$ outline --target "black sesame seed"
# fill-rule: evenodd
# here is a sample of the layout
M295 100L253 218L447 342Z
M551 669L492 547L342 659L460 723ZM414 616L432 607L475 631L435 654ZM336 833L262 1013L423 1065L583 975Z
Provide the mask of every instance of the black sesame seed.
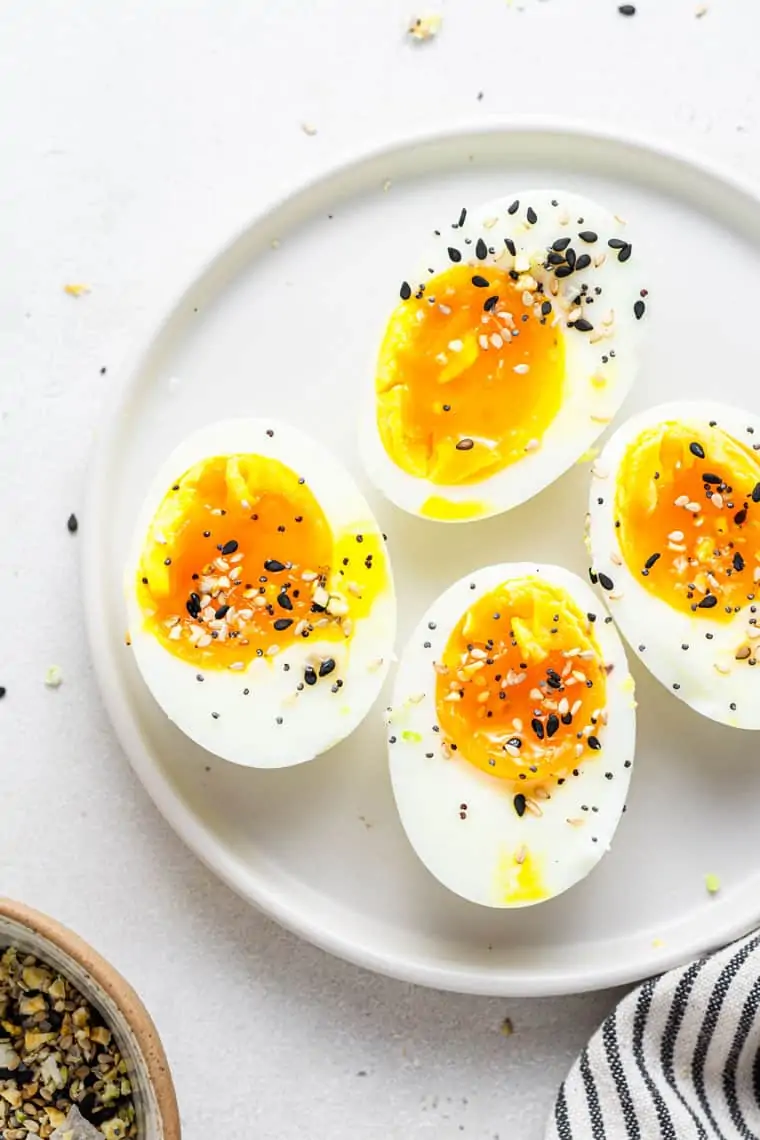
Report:
M646 308L644 301L638 299L634 304L633 310L635 316L637 320L640 320L643 316L645 312Z
M336 664L335 660L331 658L327 658L321 662L319 669L319 677L325 677L332 673L336 667Z
M470 438L464 438L459 440L455 446L457 450L463 451L467 451L473 449L474 445L474 441Z
M737 572L741 572L745 568L745 564L744 560L742 556L739 552L735 552L733 556L733 560L732 561L733 567Z
M603 588L609 591L614 590L614 583L611 578L607 575L603 573L599 573L598 577L599 581Z
M508 745L519 750L522 746L522 740L518 737L511 737L507 742Z
M551 313L552 309L552 305L550 301L547 300L542 302L541 307L541 312L543 316L547 316Z
M484 311L489 312L494 309L499 299L498 295L493 295L486 300L483 306Z
M293 605L291 599L287 593L284 591L277 596L277 602L280 607L286 610L293 610Z
M514 215L518 210L520 205L519 200L516 200L509 206L507 211L509 215Z
M583 230L578 235L581 240L589 244L595 243L598 239L598 235L596 232L589 230Z
M264 562L264 569L270 572L277 573L285 570L286 568L284 564L277 560L269 559Z
M527 221L531 224L535 224L538 220L538 216L533 208L529 206L526 212Z
M650 570L654 566L661 556L659 552L653 554L646 560L645 565L645 570Z
M573 248L568 248L565 255L565 259L568 265L573 269L576 267L576 254Z
M565 262L565 258L561 253L555 252L549 252L547 256L547 264L555 266L563 265Z
M293 619L289 618L280 618L275 621L273 626L275 630L279 632L288 629L293 623Z
M553 242L551 247L554 252L562 252L570 245L571 238L567 237L557 239Z
M78 520L76 515L73 513L68 517L67 524L67 528L70 534L75 534L78 530Z
M760 483L757 483L753 489L751 496L753 502L757 503L760 502Z
M587 254L581 254L577 259L575 263L575 269L578 271L587 268L591 263L591 257ZM589 299L590 304L593 298Z
M698 604L698 608L710 609L715 607L717 603L717 596L708 593Z
M225 604L221 606L216 610L214 615L216 620L221 620L225 617L229 610L231 606Z
M632 251L632 246L629 242L619 251L618 256L618 262L626 262L630 259Z
M547 718L546 733L550 739L555 734L559 727L559 718L553 713Z
M456 263L460 262L462 256L460 251L454 247L448 247L448 253L449 257L452 262Z
M747 509L740 509L734 516L734 522L738 525L742 525L746 522L747 516Z
M574 324L576 329L583 332L588 332L593 331L593 325L588 320L584 318L579 318Z
M476 244L475 252L478 259L483 260L487 257L488 251L486 244L481 237L479 238Z
M623 239L617 238L610 238L607 243L610 249L620 250L626 247L627 243Z
M410 286L407 281L403 281L400 288L400 296L402 300L406 301L410 299L412 291Z
M555 271L555 276L558 278L564 278L569 276L573 273L573 269L568 265L559 265Z
M219 719L220 714L218 712L214 712L212 711L211 715L213 719Z
M516 813L520 818L524 815L526 808L526 798L523 794L519 793L514 796L513 805Z
M721 477L713 473L706 473L708 472L702 474L702 479L704 483L714 485L720 485L722 481Z
M598 577L591 567L588 572L590 580L593 585L597 584L598 580Z
M307 685L312 686L316 684L317 680L317 675L314 669L311 665L307 665L304 671L304 680Z
M618 7L618 11L621 15L629 17L635 15L636 11L635 5L630 4L623 4Z
M589 747L593 750L601 750L601 744L597 737L591 734L588 738L588 743Z
M544 728L542 722L536 718L533 718L531 722L531 726L536 737L541 741L544 737Z
M472 284L479 288L487 288L489 285L489 281L481 275L476 274L472 278Z
M516 256L516 247L513 239L509 238L505 238L505 244L509 252L513 257Z
M705 454L704 449L700 443L696 442L692 442L689 446L690 452L696 457L700 459L705 459Z

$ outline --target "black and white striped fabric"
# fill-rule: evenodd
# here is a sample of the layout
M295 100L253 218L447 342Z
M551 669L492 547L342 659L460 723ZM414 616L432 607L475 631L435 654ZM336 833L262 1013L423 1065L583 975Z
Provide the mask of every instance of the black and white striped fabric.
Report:
M755 933L713 955L644 983L621 1002L592 1038L561 1087L546 1134L548 1140L760 1140L760 934Z

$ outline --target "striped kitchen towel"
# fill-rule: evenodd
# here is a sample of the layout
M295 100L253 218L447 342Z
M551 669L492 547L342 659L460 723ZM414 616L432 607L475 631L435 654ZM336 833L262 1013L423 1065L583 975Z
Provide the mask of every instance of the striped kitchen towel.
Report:
M621 1002L592 1038L561 1087L546 1134L546 1140L737 1140L760 1140L760 934L753 934L708 957L644 983Z

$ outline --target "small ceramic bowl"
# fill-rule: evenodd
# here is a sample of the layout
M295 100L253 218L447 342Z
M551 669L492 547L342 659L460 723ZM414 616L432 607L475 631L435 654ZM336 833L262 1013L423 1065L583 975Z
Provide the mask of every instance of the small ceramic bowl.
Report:
M74 984L93 1006L97 1008L110 1028L129 1067L137 1114L140 1140L181 1140L181 1131L176 1096L166 1057L155 1026L137 994L115 969L78 936L56 921L18 902L0 898L0 946L13 945L55 967Z

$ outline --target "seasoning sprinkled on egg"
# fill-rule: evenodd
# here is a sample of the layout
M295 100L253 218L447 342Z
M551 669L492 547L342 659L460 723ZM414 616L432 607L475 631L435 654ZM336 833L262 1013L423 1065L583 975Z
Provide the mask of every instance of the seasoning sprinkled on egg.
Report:
M186 440L166 462L148 494L136 531L125 583L133 650L145 681L168 716L192 739L225 759L255 767L280 767L309 760L347 735L361 721L377 695L390 660L395 626L395 597L385 541L369 507L345 470L320 446L294 429L254 419L215 423ZM239 674L246 674L243 695L252 697L242 708Z
M587 874L611 839L623 807L634 743L633 684L615 628L589 620L592 605L598 610L590 587L561 567L507 564L485 568L453 585L433 603L402 655L387 723L398 741L388 752L394 791L404 827L419 857L446 886L470 900L493 907L524 906L555 896ZM600 806L599 833L605 844L591 855L591 838L579 823L582 801L590 798ZM420 630L432 630L432 656L419 650ZM474 827L462 827L462 803Z
M537 493L576 462L614 415L632 383L637 367L644 305L641 269L626 225L617 215L578 195L532 190L462 211L448 228L439 228L415 270L404 277L400 301L388 320L377 358L373 414L366 415L362 425L362 453L371 479L393 502L414 514L449 522L470 521L507 510Z
M755 664L760 643L754 611L760 576L760 492L754 497L760 478L760 456L749 441L760 421L740 410L708 402L683 402L652 408L628 420L610 440L600 458L615 488L612 501L597 504L592 487L590 506L590 539L594 565L600 583L614 569L616 589L610 596L621 631L638 650L650 670L672 693L704 715L731 726L760 729L760 703L756 698ZM648 653L637 643L644 631Z

